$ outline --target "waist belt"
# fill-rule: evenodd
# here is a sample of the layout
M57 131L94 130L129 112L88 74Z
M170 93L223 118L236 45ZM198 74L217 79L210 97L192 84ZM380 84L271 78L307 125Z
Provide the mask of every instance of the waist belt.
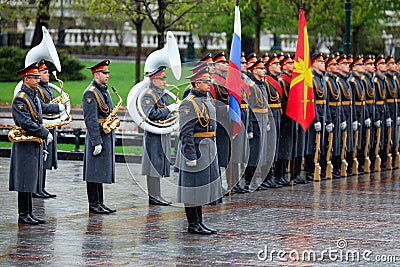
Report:
M326 104L326 100L316 100L316 104Z
M398 102L397 99L387 99L387 102L390 103L397 103Z
M342 105L347 106L352 104L352 101L342 101Z
M365 101L357 101L354 103L358 106L360 106L365 105Z
M104 123L106 120L106 118L99 118L98 121L98 123Z
M242 104L241 103L240 108L244 108L242 109L247 108L248 108L248 104Z
M268 109L266 108L256 108L252 110L253 112L258 113L267 113L268 111Z
M329 102L329 106L340 106L340 102Z
M372 99L364 101L367 103L365 104L374 104L374 100Z
M279 104L269 104L267 105L271 108L281 108L281 103L277 103Z
M376 101L376 105L384 105L384 101L382 100L380 101Z
M194 132L193 135L195 138L203 138L214 137L216 136L216 132Z

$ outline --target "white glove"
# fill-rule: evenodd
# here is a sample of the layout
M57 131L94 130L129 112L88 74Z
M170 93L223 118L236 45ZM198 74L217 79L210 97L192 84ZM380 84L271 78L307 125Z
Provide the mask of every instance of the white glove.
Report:
M376 128L380 128L381 126L381 120L377 120L379 121L375 121L374 124Z
M167 107L170 112L178 111L179 107L179 104L175 103L173 104L167 106Z
M47 150L43 150L43 157L44 161L46 161L49 153Z
M341 123L340 126L341 130L345 130L347 126L347 122L345 121Z
M190 167L195 167L197 164L197 160L192 160L190 161L186 161L186 165Z
M393 119L390 118L386 119L386 125L387 127L391 127L391 124L392 120Z
M60 103L58 103L59 108L59 112L61 112L65 110L65 105Z
M49 131L49 135L48 133L46 140L46 144L49 145L53 140L53 136Z
M397 117L397 125L400 125L400 117Z
M102 150L102 146L103 145L99 144L97 145L96 145L94 149L93 154L95 156L100 154Z
M353 131L357 131L358 129L358 121L354 121L352 124L352 127Z
M318 122L314 124L314 127L315 131L320 132L321 130L321 124L322 123Z
M271 131L271 127L270 123L267 123L267 127L266 128L267 132L270 132Z
M326 129L328 133L332 132L334 127L333 123L329 123L331 124L326 125Z
M248 139L250 140L251 139L254 137L253 134L253 132L249 132L251 133L248 133L247 138Z
M365 126L369 128L371 125L371 121L369 118L365 120Z

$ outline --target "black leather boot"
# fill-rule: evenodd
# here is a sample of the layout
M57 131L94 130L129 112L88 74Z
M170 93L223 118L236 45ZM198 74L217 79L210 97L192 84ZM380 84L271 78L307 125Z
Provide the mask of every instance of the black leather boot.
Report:
M245 185L246 183L245 189L248 190L256 170L256 167L247 165L249 166L246 166L243 176L243 177L245 180Z
M276 183L275 180L276 180L275 173L275 167L271 167L270 171L270 175L267 176L267 183L269 186L269 188L278 188L282 187L281 185Z
M275 182L280 185L283 186L291 186L291 184L287 177L286 172L288 165L288 160L278 160L277 164L277 168L279 168L279 175L276 175L276 179Z
M185 207L186 216L188 221L188 233L195 234L208 235L212 234L210 233L212 232L206 229L199 223L197 215L197 207Z
M171 204L172 203L166 200L161 197L160 178L157 177L147 176L147 183L149 198L149 205L156 205L167 206Z
M99 203L99 196L98 192L97 183L87 182L87 190L89 205L89 213L103 214L107 214L111 212L107 210L102 207Z
M25 224L35 225L39 224L39 222L33 219L30 215L30 205L29 198L31 197L29 192L18 192L18 211L19 215L18 219L18 223Z
M172 203L164 199L160 196L149 196L149 204L152 205L156 205L167 206L171 204Z
M29 213L19 213L18 222L19 224L23 224L38 225L39 223L39 222L32 218Z
M340 178L340 173L341 163L340 156L333 156L332 159L333 168L332 177L333 179L337 179Z
M304 167L306 174L306 180L311 182L312 181L314 180L314 168L315 168L313 160L314 160L314 155L306 155L305 158L305 163Z
M42 189L42 193L46 196L48 197L46 198L53 198L57 196L55 194L51 194L45 190L46 176L46 169L43 169Z
M41 193L32 193L32 197L35 198L43 198L41 199L51 198L51 197L43 192L39 192Z
M46 223L46 220L38 218L34 215L33 216L32 197L32 193L29 193L29 214L32 219L36 220L39 224L43 224Z
M104 207L103 208L111 213L115 213L117 211L114 209L112 209L108 207L104 204L103 189L103 185L104 184L101 183L97 184L97 188L99 197L99 202L100 206Z
M196 208L197 212L197 216L199 224L205 229L211 232L211 234L216 234L217 232L217 230L210 228L203 223L202 210L202 206L197 206Z

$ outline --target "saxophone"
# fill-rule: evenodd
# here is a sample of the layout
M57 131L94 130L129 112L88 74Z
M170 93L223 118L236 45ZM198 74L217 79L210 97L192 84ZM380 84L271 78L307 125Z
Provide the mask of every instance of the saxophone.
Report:
M39 137L31 136L33 135L28 135L28 133L19 126L16 126L12 128L8 134L8 139L12 142L38 142L40 145L43 141L43 139ZM53 123L43 124L43 128L44 127L49 130L61 126L66 125L72 122L72 118L69 113L65 110L65 111L67 115L67 119L63 121L58 121ZM50 104L57 104L59 103L64 104L69 101L69 95L61 91L61 95L55 99L50 102ZM57 78L57 77L53 71L53 73L56 79L60 84L61 89L63 89L63 81Z
M119 109L123 101L123 100L117 92L115 88L113 86L112 88L113 92L118 96L119 100L117 104L110 113L107 117L104 122L101 123L103 130L106 134L110 133L113 130L120 125L120 118L119 120L116 116Z

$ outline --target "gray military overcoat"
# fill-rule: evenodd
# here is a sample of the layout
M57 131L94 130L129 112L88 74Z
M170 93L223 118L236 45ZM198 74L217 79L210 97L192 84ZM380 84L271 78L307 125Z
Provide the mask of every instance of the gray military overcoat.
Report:
M101 85L94 81L85 90L82 100L84 119L86 127L86 132L84 156L83 177L83 181L98 183L106 183L110 184L115 182L115 135L114 130L107 134L104 132L102 127L99 122L99 119L103 119L107 117L113 108L112 100L106 85ZM100 154L95 156L93 154L94 149L97 144L102 144L102 150Z
M9 190L12 191L37 193L41 192L42 184L43 154L43 145L33 141L31 142L17 142L12 144L10 169L9 176ZM58 105L50 104L46 105L38 98L36 89L35 92L24 85L14 99L12 105L12 114L15 125L20 127L30 135L44 139L46 139L49 133L47 129L42 126L42 111L48 113L55 113L59 112Z
M171 138L170 134L157 134L145 131L143 140L142 161L142 175L146 175L154 177L166 177L170 176L170 164ZM171 114L167 107L169 104L168 98L164 90L156 87L151 83L149 87L145 92L142 99L142 105L143 109L149 120L154 121L164 120Z
M180 131L178 151L176 166L179 170L178 190L177 195L177 202L183 203L196 206L203 205L217 200L222 197L222 188L219 173L217 150L215 136L206 137L204 133L215 133L216 127L216 117L215 106L206 95L197 90L193 89L187 98L181 104L179 110L179 123ZM187 166L186 162L196 160L197 164L193 167ZM201 115L195 113L194 104L202 111ZM195 136L198 134L202 136Z

